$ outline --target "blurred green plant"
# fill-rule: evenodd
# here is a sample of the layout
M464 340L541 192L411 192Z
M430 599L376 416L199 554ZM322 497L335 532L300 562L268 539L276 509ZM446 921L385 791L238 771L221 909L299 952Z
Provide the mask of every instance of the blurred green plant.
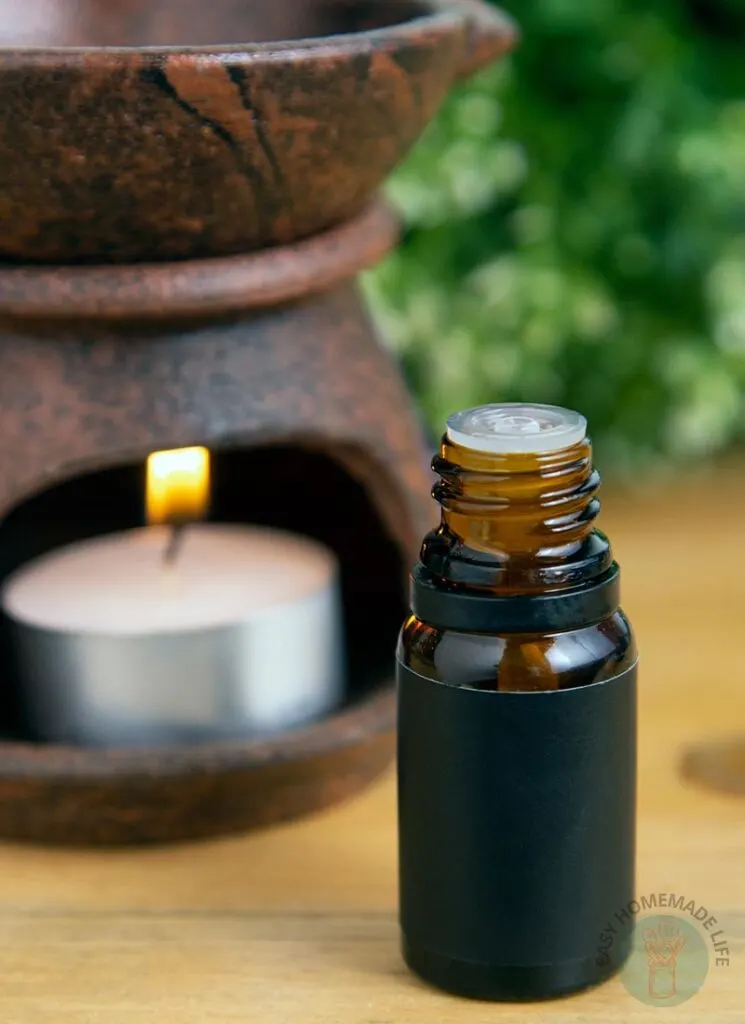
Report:
M628 472L669 459L713 454L745 433L745 74L741 41L745 36L745 4L740 0L535 0L512 10L524 36L514 56L458 89L390 185L389 196L404 218L405 236L399 252L366 277L365 288L383 332L398 353L429 424L437 434L451 410L487 401L534 400L567 405L584 411L606 467Z

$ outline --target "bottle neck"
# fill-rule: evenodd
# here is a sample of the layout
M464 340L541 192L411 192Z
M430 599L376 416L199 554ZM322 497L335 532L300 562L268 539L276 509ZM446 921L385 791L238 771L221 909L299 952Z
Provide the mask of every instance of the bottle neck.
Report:
M440 527L426 536L420 558L425 568L442 582L461 588L483 590L500 595L540 593L579 585L601 576L613 563L608 540L592 527L601 506L597 494L601 479L592 464L592 447L587 440L562 450L537 454L499 454L479 452L457 445L445 437L432 466L440 478L432 492L442 508Z

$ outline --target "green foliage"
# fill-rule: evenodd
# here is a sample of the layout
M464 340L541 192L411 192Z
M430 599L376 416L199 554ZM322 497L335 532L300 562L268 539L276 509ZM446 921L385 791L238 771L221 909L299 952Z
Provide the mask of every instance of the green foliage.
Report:
M745 4L738 0L536 0L513 10L524 37L514 56L458 89L389 188L408 229L401 250L366 278L366 288L383 331L399 354L431 427L438 433L451 410L486 401L535 400L573 406L586 414L606 465L624 470L671 457L711 454L743 435L745 380L745 70L741 41L745 33Z

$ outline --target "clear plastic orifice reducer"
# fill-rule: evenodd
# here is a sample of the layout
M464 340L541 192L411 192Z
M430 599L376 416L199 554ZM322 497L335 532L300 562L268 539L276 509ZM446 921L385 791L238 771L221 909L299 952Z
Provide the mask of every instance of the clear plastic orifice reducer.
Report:
M583 416L565 409L535 405L491 405L453 415L432 466L440 478L432 493L442 509L441 525L425 538L411 586L412 615L403 626L398 648L399 750L400 909L404 958L422 978L455 993L489 999L538 999L561 995L602 981L623 965L632 945L631 927L620 927L618 914L634 899L636 727L636 647L630 625L619 607L619 570L606 537L594 529L599 481ZM609 942L607 922L617 922Z

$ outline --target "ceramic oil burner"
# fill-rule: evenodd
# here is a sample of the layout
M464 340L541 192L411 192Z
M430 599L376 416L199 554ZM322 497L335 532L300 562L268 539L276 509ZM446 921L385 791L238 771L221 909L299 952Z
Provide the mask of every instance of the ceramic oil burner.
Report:
M396 364L374 333L354 284L354 275L380 258L396 243L396 222L374 193L431 119L452 84L504 53L514 41L513 25L496 10L475 0L391 2L280 0L261 5L229 0L152 0L0 3L0 414L0 581L32 558L74 541L139 525L142 514L142 467L149 452L196 445L209 447L216 467L211 517L217 522L250 523L306 535L332 550L340 567L349 686L344 706L316 722L263 739L231 739L174 746L89 748L31 742L13 705L13 669L5 653L0 660L8 735L0 744L0 836L55 843L106 844L171 841L231 832L288 819L344 798L384 770L392 757L394 729L393 649L405 604L406 578L431 515L427 462L417 419Z

